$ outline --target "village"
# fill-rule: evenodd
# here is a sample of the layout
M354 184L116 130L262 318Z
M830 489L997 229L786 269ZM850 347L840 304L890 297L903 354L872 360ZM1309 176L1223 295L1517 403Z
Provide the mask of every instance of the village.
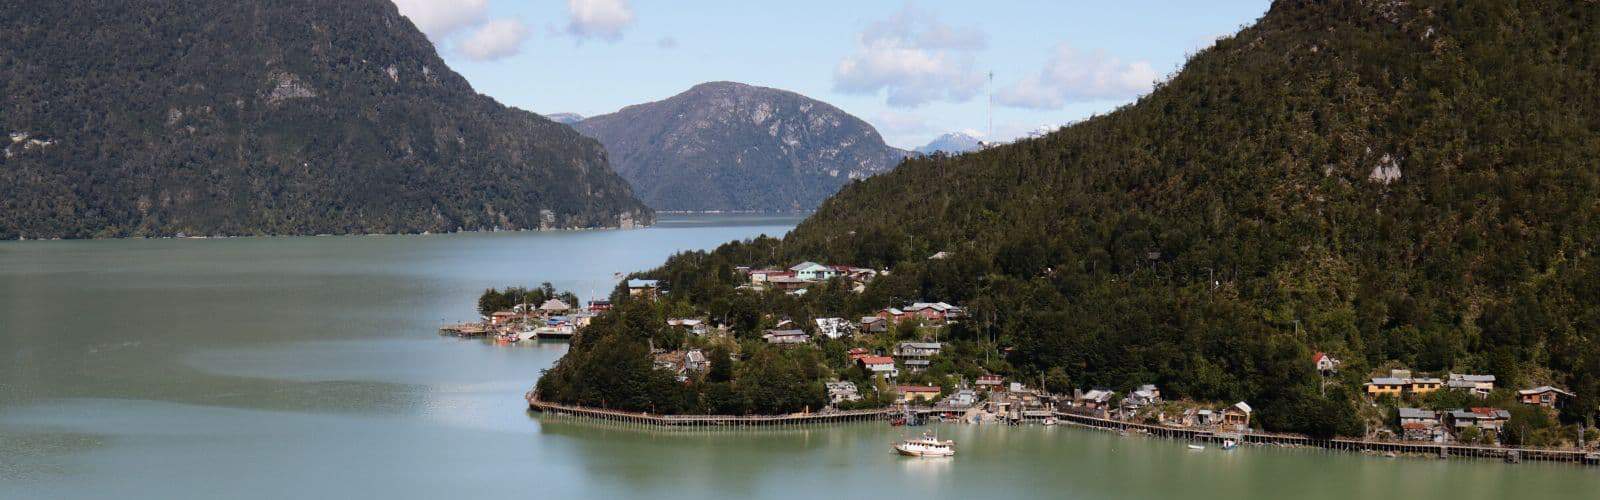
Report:
M1078 415L1107 421L1204 431L1236 437L1251 433L1254 409L1248 402L1214 403L1165 399L1155 383L1131 383L1124 391L1106 387L1068 388L1043 379L1024 380L990 372L952 369L953 364L977 353L955 352L944 338L948 329L969 318L960 305L914 301L880 309L863 317L765 318L757 344L776 349L814 349L830 357L823 360L835 369L821 384L826 392L825 406L804 410L815 415L876 409L899 414L892 423L915 424L928 417L947 422L1055 425L1060 415ZM1512 419L1506 400L1551 416L1575 396L1557 387L1540 386L1512 391L1496 387L1494 375L1449 373L1440 377L1422 376L1402 368L1371 377L1361 390L1378 418L1372 421L1365 439L1384 442L1453 443L1496 446ZM548 298L537 304L519 304L484 316L480 322L446 326L445 334L488 337L502 343L571 339L598 316L612 309L612 301L596 299L579 308L559 298ZM703 379L717 361L712 354L713 346L724 346L735 360L742 351L760 348L736 337L732 328L703 314L664 318L660 326L683 340L650 347L654 366L683 383ZM888 271L802 261L786 269L742 267L735 269L744 280L735 290L753 294L776 293L799 298L824 282L860 294L869 282ZM625 282L626 300L654 301L668 294L659 280L630 279ZM1344 363L1321 351L1305 361L1325 378L1339 374ZM1595 445L1594 430L1586 430L1561 443L1572 449L1589 450ZM1443 408L1433 394L1442 391L1478 402ZM1004 352L986 353L1000 358Z

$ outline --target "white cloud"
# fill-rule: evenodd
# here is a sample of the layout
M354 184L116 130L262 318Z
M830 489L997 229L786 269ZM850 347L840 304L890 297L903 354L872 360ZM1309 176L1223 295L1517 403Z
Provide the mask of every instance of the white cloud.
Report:
M592 38L614 42L621 39L623 30L634 22L635 15L627 0L567 0L571 18L566 30L571 35L579 39Z
M505 58L518 54L529 35L529 30L522 22L511 19L502 19L487 22L458 44L458 50L467 58L478 61L485 61Z
M1027 77L998 91L996 99L997 104L1028 109L1058 109L1071 102L1128 99L1148 91L1160 76L1147 61L1124 62L1099 50L1086 53L1060 43L1040 74Z
M482 23L487 19L488 0L394 0L401 14L408 18L437 44L456 32Z
M834 89L845 93L871 94L883 91L890 106L905 108L917 107L938 100L958 102L969 100L980 92L984 84L984 76L975 69L975 52L988 46L985 34L975 29L955 27L942 23L931 14L908 5L889 19L872 23L858 37L857 51L840 61L834 72Z

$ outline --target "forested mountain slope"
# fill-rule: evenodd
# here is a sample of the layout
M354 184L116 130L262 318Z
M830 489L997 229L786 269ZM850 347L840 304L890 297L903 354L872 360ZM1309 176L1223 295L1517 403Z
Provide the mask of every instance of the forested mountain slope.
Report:
M178 234L287 234L446 231L461 229L615 226L651 222L653 213L632 196L629 186L608 167L602 147L568 128L478 94L440 59L426 37L387 0L282 0L141 2L74 0L7 5L0 13L0 127L9 137L0 139L0 238L155 236Z
M1600 2L1523 0L1283 1L1255 24L1193 56L1181 72L1135 103L1037 139L961 155L917 158L886 174L849 185L785 238L729 244L713 252L684 254L646 275L664 280L674 297L711 310L740 302L719 292L737 282L728 267L812 260L894 268L856 299L814 293L798 300L776 299L786 314L849 315L915 299L967 305L974 319L951 335L1000 344L1017 373L1041 373L1061 367L1078 387L1157 383L1169 397L1222 401L1249 400L1265 429L1360 435L1358 384L1378 367L1493 373L1503 388L1548 383L1571 388L1580 398L1566 409L1570 421L1593 416L1600 391L1600 265L1594 254L1600 231ZM1325 387L1310 362L1315 351L1331 352L1346 362L1341 378Z

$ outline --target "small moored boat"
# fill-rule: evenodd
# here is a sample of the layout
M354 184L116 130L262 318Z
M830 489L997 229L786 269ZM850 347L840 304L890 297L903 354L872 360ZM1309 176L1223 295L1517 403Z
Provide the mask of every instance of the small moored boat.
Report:
M1225 439L1222 443L1221 448L1225 450L1229 450L1237 448L1238 445L1236 441L1232 439Z
M1205 450L1205 446L1197 444L1189 444L1188 447L1191 450L1196 450L1198 451Z
M953 456L955 452L954 442L950 440L940 440L930 433L925 433L922 437L915 439L910 439L902 441L893 445L894 450L901 455L917 457L946 457Z

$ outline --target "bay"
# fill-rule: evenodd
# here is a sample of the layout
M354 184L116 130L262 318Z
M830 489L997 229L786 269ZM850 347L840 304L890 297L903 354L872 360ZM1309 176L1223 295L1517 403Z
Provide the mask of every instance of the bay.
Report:
M502 344L437 336L439 324L472 317L476 293L489 286L552 284L587 296L609 292L618 273L651 268L673 253L763 234L779 236L799 221L792 216L665 216L659 225L643 230L395 236L12 242L0 243L0 498L508 498L860 498L893 496L1117 499L1124 498L1592 498L1600 488L1596 471L1573 466L1403 459L1272 448L1193 452L1176 442L1130 438L1064 427L934 426L962 449L953 460L908 460L889 454L888 444L908 431L874 423L786 430L699 432L648 430L527 413L520 396L565 350L563 343Z

